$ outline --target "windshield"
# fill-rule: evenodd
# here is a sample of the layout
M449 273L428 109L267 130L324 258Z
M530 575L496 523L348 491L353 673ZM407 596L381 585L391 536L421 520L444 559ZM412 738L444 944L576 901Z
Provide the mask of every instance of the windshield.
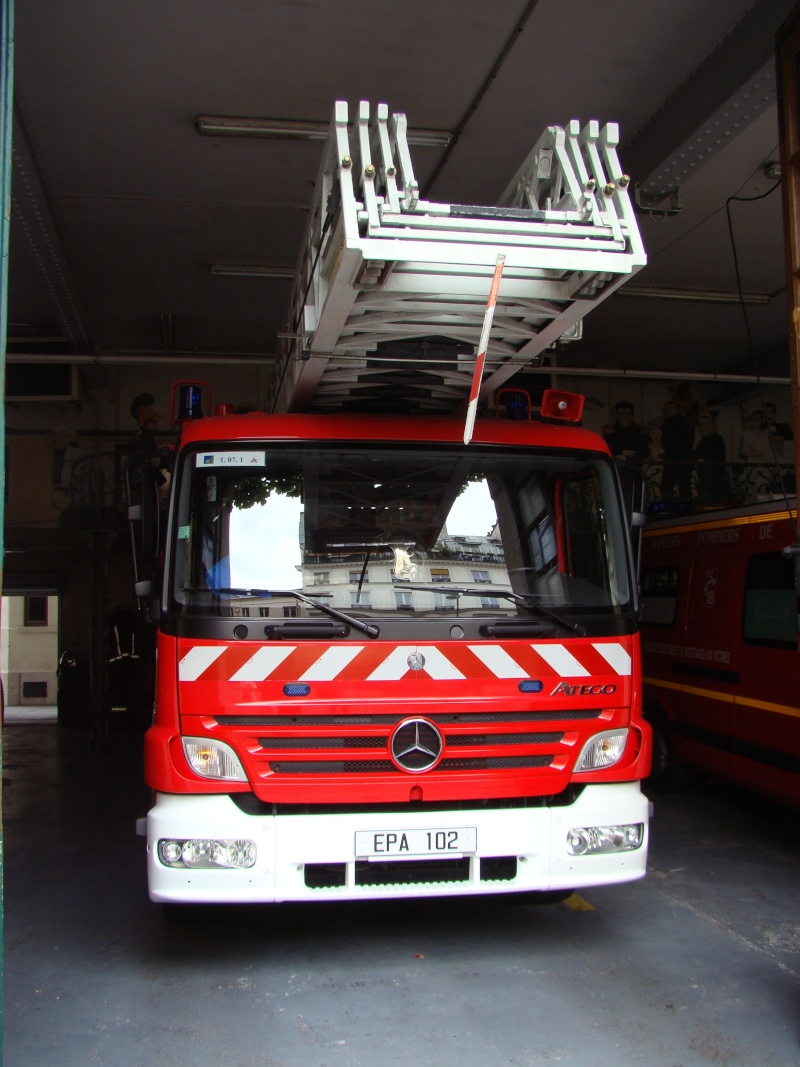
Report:
M177 476L178 514L172 530L171 607L180 613L280 619L318 617L325 606L358 618L529 617L537 608L566 616L629 611L631 596L616 485L610 462L603 455L477 447L436 446L436 450L371 442L360 445L256 445L192 452L185 455Z

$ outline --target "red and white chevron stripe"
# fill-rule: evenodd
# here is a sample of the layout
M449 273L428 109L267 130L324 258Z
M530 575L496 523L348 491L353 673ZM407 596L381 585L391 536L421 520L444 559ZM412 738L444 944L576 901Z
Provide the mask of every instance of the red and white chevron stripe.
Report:
M568 645L554 642L536 643L449 645L446 652L434 644L396 645L360 645L352 643L327 646L272 643L253 649L253 645L231 644L193 644L183 640L179 665L179 680L184 683L204 681L253 683L270 679L284 681L327 682L339 679L385 682L398 681L412 673L407 660L412 653L422 653L426 663L420 673L435 681L455 681L476 678L520 679L541 677L584 678L600 675L631 676L631 656L627 647L619 641L583 642Z

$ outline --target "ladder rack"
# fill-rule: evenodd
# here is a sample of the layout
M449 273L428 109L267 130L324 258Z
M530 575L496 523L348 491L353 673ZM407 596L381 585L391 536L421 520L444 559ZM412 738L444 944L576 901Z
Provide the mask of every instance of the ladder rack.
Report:
M380 103L371 118L369 104L363 101L351 126L346 101L336 103L293 288L287 332L282 335L270 407L275 411L396 410L423 412L465 410L488 293L498 254L506 257L487 353L481 397L500 386L519 369L541 363L542 353L558 341L579 337L582 317L646 264L646 258L617 153L618 126L594 122L546 129L495 206L444 204L421 200L408 149L406 118Z

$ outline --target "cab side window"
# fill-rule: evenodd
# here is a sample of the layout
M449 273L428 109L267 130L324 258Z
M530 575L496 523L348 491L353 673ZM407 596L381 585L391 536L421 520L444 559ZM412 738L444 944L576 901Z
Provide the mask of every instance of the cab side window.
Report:
M797 612L793 561L778 552L753 554L748 563L744 595L743 634L745 643L778 647L796 648L797 636Z
M670 626L675 622L677 611L679 583L678 569L673 566L658 566L645 569L642 575L641 620L643 624Z

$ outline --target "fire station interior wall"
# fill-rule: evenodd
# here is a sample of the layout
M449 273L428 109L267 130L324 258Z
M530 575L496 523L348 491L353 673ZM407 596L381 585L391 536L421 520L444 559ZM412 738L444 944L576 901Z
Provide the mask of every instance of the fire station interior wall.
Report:
M174 375L172 368L159 366L103 368L99 386L97 373L85 376L79 368L77 393L73 400L10 400L6 406L6 485L4 594L21 594L46 590L59 595L58 653L69 650L85 663L89 659L98 601L97 578L102 575L102 598L107 614L120 607L135 607L129 537L124 518L125 499L122 475L125 452L142 444L140 430L153 434L157 447L168 447L176 438L171 425L170 398ZM264 405L266 374L262 368L203 366L200 373L185 376L209 384L212 404L226 401L243 410Z
M165 448L174 441L170 404L174 371L158 365L134 368L124 367L104 372L107 384L87 386L81 375L75 400L11 400L7 406L7 487L6 526L10 532L19 527L74 529L86 524L88 512L116 507L122 500L120 457L127 451L143 447L143 437ZM251 410L264 404L266 372L258 367L203 366L200 372L186 377L208 383L212 403L233 403L238 410Z
M726 445L726 462L739 463L741 440L748 416L770 403L775 405L777 422L791 425L791 398L789 385L770 385L759 389L755 384L741 383L734 385L708 380L682 380L622 379L611 377L570 377L559 375L555 384L559 388L580 393L587 397L582 424L599 433L605 432L614 421L614 405L621 401L628 401L634 405L634 420L653 443L657 440L657 433L674 404L683 415L695 424L700 411L709 410Z
M104 373L108 385L87 387L80 373L76 400L10 401L7 412L7 479L6 528L13 539L15 529L80 529L90 523L89 514L98 509L113 509L123 503L120 458L128 449L141 447L143 438L165 448L175 440L170 410L173 370L156 365L143 367L120 367ZM696 419L699 410L710 409L726 445L727 462L737 462L746 418L766 401L776 404L778 422L790 422L790 387L771 386L760 393L745 384L732 391L710 381L662 381L591 377L581 378L559 375L551 383L587 396L583 424L601 433L614 422L614 405L621 400L634 404L634 419L653 440L674 402L689 419ZM193 380L204 380L210 388L212 404L231 403L237 412L264 409L270 369L252 366L229 367L223 364L203 366Z
M46 586L60 595L59 650L87 651L91 641L93 593L98 572L104 574L104 600L109 612L120 606L134 607L133 580L124 510L123 458L127 450L144 446L168 447L175 439L170 408L175 364L78 368L76 396L71 400L13 400L7 404L7 467L5 592L26 592ZM778 421L789 422L790 400L789 387L772 386L760 394L747 384L727 388L711 381L670 381L561 376L533 379L537 386L551 385L583 393L587 398L583 424L601 433L614 422L614 405L621 400L633 403L635 420L657 445L658 429L674 403L692 420L705 407L714 413L718 429L725 441L728 462L737 462L745 418L767 399L776 405ZM271 368L247 365L206 364L197 367L185 378L208 383L212 404L229 403L238 411L264 410Z

